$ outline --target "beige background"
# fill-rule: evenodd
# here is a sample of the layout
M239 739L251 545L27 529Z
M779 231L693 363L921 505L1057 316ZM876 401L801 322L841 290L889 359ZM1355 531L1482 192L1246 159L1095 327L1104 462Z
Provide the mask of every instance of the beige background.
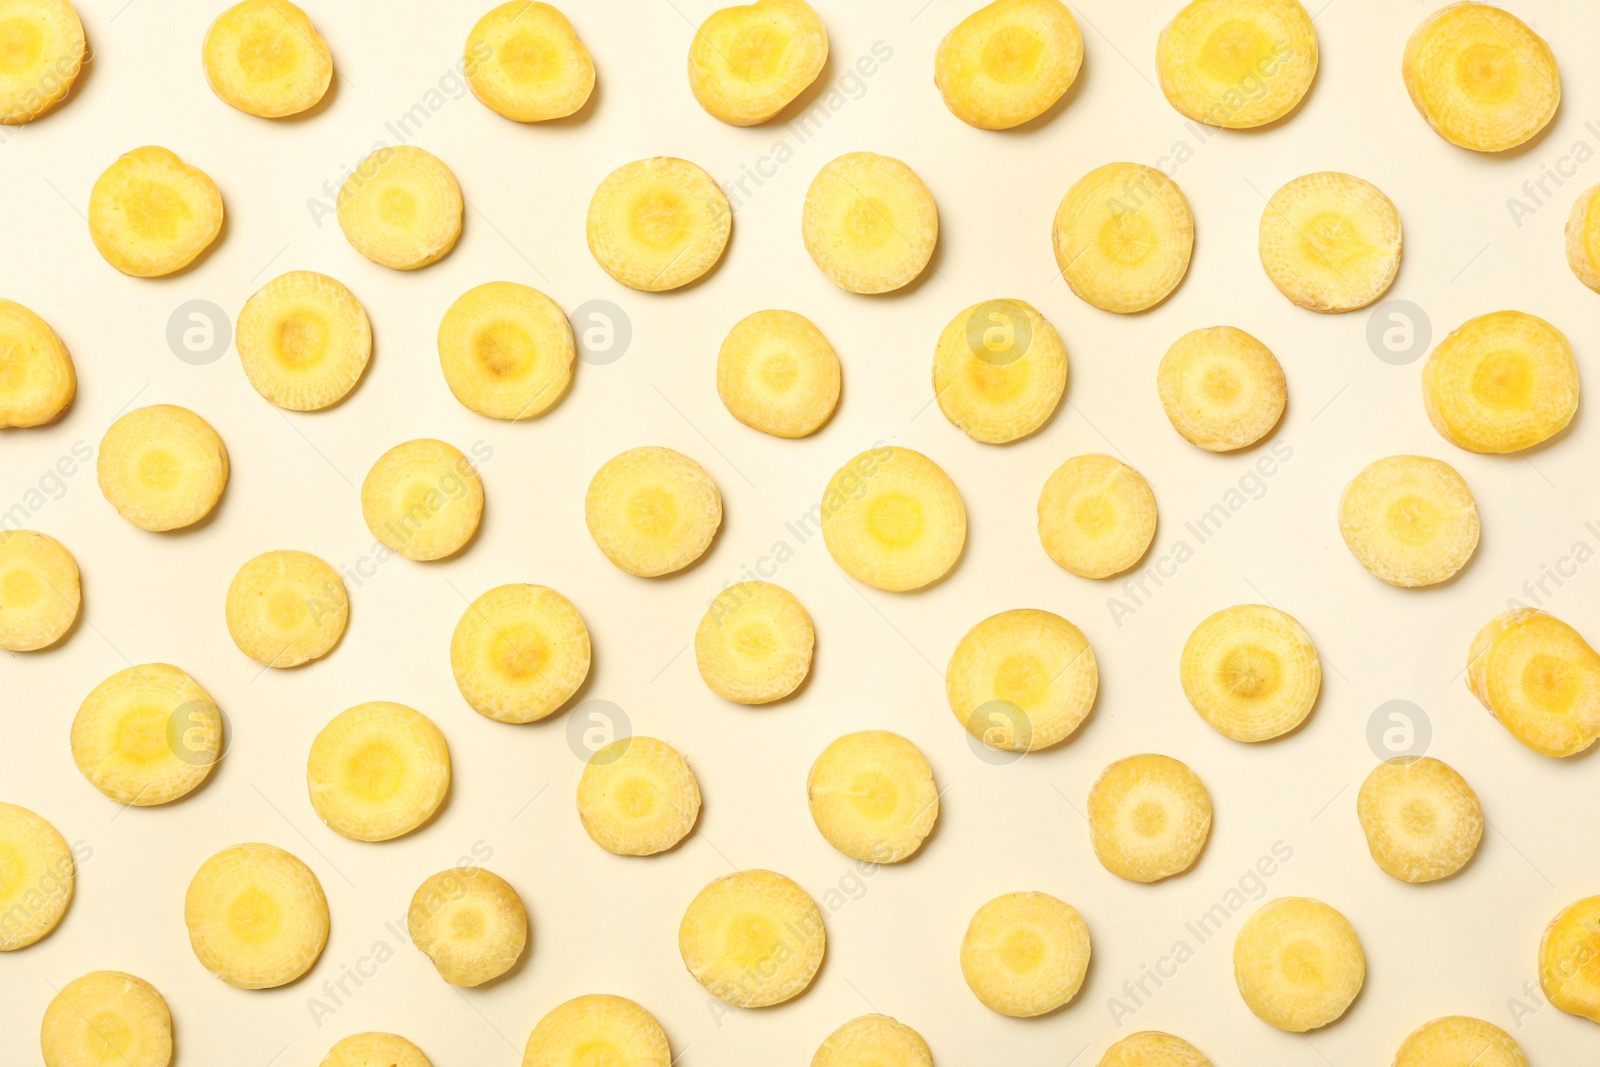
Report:
M1600 180L1600 76L1586 60L1600 12L1586 4L1513 0L1562 59L1565 104L1545 138L1500 158L1458 151L1431 133L1409 103L1398 72L1404 39L1436 1L1331 0L1318 15L1322 68L1304 108L1277 129L1203 136L1184 124L1154 86L1153 46L1176 1L1077 3L1087 62L1064 107L1022 132L978 132L947 114L931 81L936 42L973 5L954 0L824 3L838 106L808 141L783 125L733 130L696 107L682 69L691 35L713 0L566 0L599 69L597 101L577 120L536 129L501 120L449 80L481 2L312 4L341 74L331 105L307 120L275 123L231 111L206 89L198 48L218 3L86 0L81 9L97 58L68 106L0 144L0 290L54 323L76 356L81 395L61 425L4 435L0 511L13 505L78 441L91 446L128 404L183 403L210 419L228 443L235 473L214 521L190 534L150 535L119 520L81 468L28 519L72 548L84 572L86 620L60 649L0 660L0 796L36 809L90 850L68 918L45 942L0 960L0 1063L37 1063L36 1024L55 987L92 968L123 968L153 981L173 1006L181 1064L314 1065L337 1037L368 1028L404 1032L441 1066L515 1063L531 1026L555 1003L594 990L633 996L660 1017L685 1065L805 1064L822 1037L852 1016L878 1009L918 1028L943 1064L1092 1064L1115 1037L1153 1027L1187 1036L1220 1066L1385 1064L1408 1031L1439 1014L1472 1013L1508 1028L1541 1067L1593 1059L1600 1031L1526 996L1543 925L1569 901L1599 891L1593 759L1547 760L1520 746L1477 705L1458 676L1472 632L1549 565L1573 573L1548 606L1600 640L1593 416L1526 458L1469 456L1444 442L1424 419L1416 364L1389 366L1368 350L1366 313L1323 318L1290 306L1262 275L1254 244L1264 196L1305 171L1345 169L1383 187L1404 217L1407 256L1392 294L1424 307L1436 339L1474 314L1516 306L1565 328L1592 377L1596 300L1565 268L1560 229L1577 191ZM584 836L571 800L582 765L566 742L572 713L520 729L480 719L456 693L447 642L467 599L509 580L549 583L576 601L594 635L596 668L587 692L688 754L707 798L699 828L678 852L644 861L605 855ZM1159 355L1183 331L1224 322L1250 330L1284 362L1292 400L1272 444L1293 454L1144 607L1116 621L1107 602L1121 587L1074 578L1048 562L1033 531L1038 487L1066 457L1093 450L1122 455L1149 476L1162 509L1154 562L1269 453L1214 457L1185 444L1164 420L1153 385ZM444 564L390 561L357 588L344 644L308 669L262 674L223 629L222 596L236 567L262 550L292 546L352 567L371 549L355 488L379 453L418 435L488 445L486 524L469 552ZM288 269L320 269L350 284L375 325L375 362L347 403L325 414L283 414L251 391L232 351L204 367L178 360L164 340L168 317L185 300L209 299L233 314L265 280ZM572 393L543 420L511 425L473 416L444 388L432 334L458 294L493 278L531 283L569 309L599 298L625 309L634 340L616 363L580 366ZM1098 710L1072 743L1006 767L977 759L944 702L941 672L960 634L988 614L1024 605L1062 612L1087 631L1102 665ZM810 509L835 467L879 439L922 449L953 475L972 516L968 552L948 582L920 595L887 595L846 581L818 540L799 545L783 524ZM1159 163L1181 142L1190 156L1174 172L1194 207L1199 241L1187 281L1154 313L1123 319L1083 305L1056 276L1048 234L1054 207L1077 176L1109 160ZM78 701L115 669L166 660L193 672L231 716L233 747L206 789L168 808L121 812L76 774L66 737ZM1354 922L1370 959L1366 989L1344 1021L1305 1038L1279 1033L1249 1015L1231 983L1230 943L1253 900L1204 946L1183 925L1220 902L1277 842L1293 852L1259 892L1325 898ZM760 865L849 900L828 918L829 959L809 993L780 1008L722 1016L680 965L674 936L681 910L701 884L734 868ZM332 902L332 940L308 979L274 992L239 992L210 977L189 953L180 912L187 879L218 848L253 839L288 847L316 870ZM689 157L723 181L753 169L725 262L700 286L663 297L622 290L588 257L582 230L588 195L612 167L654 153ZM457 780L446 810L419 834L376 847L342 839L316 822L302 778L310 738L339 709L374 698L402 701L435 718L451 742ZM1419 889L1388 879L1368 859L1354 810L1373 709L1392 698L1415 702L1432 722L1432 748L1476 786L1491 824L1475 862L1457 879ZM1061 330L1072 359L1066 403L1043 433L1007 449L974 444L931 408L930 357L938 330L964 306L998 295L1030 300ZM900 157L922 174L941 206L941 245L929 275L909 292L874 300L838 291L807 260L797 224L807 182L834 155L864 148ZM1184 703L1175 668L1186 633L1213 609L1265 599L1301 618L1326 656L1324 695L1305 729L1279 743L1247 748L1213 733ZM1333 517L1340 488L1368 461L1407 451L1453 462L1478 494L1483 545L1458 582L1425 593L1394 590L1363 573L1341 544ZM945 791L939 829L921 856L863 879L812 828L803 797L808 765L833 736L870 726L899 730L924 748ZM409 276L368 264L308 204L444 81L413 141L452 165L471 205L462 243L443 263ZM585 535L581 498L590 475L616 451L665 444L700 459L724 491L727 522L703 564L671 580L641 581L612 568ZM227 233L198 269L165 282L123 278L95 254L82 215L94 177L122 151L161 143L214 175L228 204ZM685 650L707 599L782 539L796 551L776 575L814 614L820 643L812 681L798 699L761 711L712 698ZM1044 889L1080 907L1095 939L1088 984L1066 1010L1031 1023L994 1016L965 989L955 957L967 919L994 894ZM1080 810L1101 767L1142 750L1185 759L1213 789L1216 831L1195 871L1154 888L1120 882L1095 863ZM770 306L802 311L834 341L844 365L844 402L813 439L780 442L735 423L713 390L716 346L739 316ZM525 965L491 988L457 992L391 930L420 880L476 850L524 895L537 933ZM1130 1017L1114 1019L1111 1001L1185 939L1197 951ZM1551 171L1566 183L1519 226L1506 201ZM348 967L372 976L320 1021L309 1002ZM890 53L869 78L843 79L875 47Z

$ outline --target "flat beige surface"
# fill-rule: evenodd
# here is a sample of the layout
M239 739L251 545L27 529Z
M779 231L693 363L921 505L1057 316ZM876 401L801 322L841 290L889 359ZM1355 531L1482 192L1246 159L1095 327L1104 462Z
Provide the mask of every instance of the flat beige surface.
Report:
M1422 1021L1459 1012L1508 1028L1539 1067L1592 1061L1600 1030L1529 997L1540 931L1563 905L1600 890L1595 759L1550 760L1521 747L1476 704L1459 675L1472 633L1550 567L1548 608L1600 640L1595 417L1528 458L1469 456L1441 440L1423 415L1416 364L1391 366L1367 347L1367 312L1320 318L1283 300L1256 262L1256 229L1265 196L1302 172L1340 168L1375 182L1400 207L1407 252L1393 295L1425 307L1436 339L1472 315L1515 306L1565 328L1593 385L1597 297L1567 272L1560 230L1577 191L1599 181L1600 74L1588 60L1600 10L1556 0L1514 2L1562 60L1565 104L1547 137L1502 159L1468 154L1435 137L1410 105L1398 73L1404 39L1434 3L1331 0L1318 17L1323 67L1302 111L1264 133L1198 132L1154 88L1154 43L1176 0L1079 4L1087 62L1064 108L1031 131L983 133L948 115L931 81L936 41L973 5L949 0L819 4L832 34L834 104L808 137L794 127L726 128L694 105L683 69L690 39L712 0L566 2L600 70L597 100L579 120L535 129L501 120L450 80L478 4L312 3L341 74L330 106L308 120L274 123L231 111L206 89L199 42L220 4L170 0L88 0L82 14L98 58L66 108L0 144L0 290L54 323L77 359L81 396L63 424L0 439L0 511L24 501L29 525L63 539L83 567L86 620L60 649L0 660L0 797L39 810L85 850L76 902L52 937L0 961L0 1064L37 1064L36 1026L54 987L97 967L128 970L154 983L172 1004L180 1065L313 1066L339 1036L370 1028L407 1034L441 1066L516 1063L532 1024L559 1001L590 991L632 996L660 1017L684 1065L803 1064L836 1025L875 1008L918 1028L941 1064L1092 1065L1112 1039L1149 1027L1184 1035L1221 1067L1383 1064ZM479 718L460 699L449 671L448 638L469 597L509 580L548 583L573 599L592 628L597 666L584 698L605 700L688 755L706 795L700 826L679 851L642 861L606 855L585 837L574 808L573 712L521 729ZM373 317L377 353L349 402L325 414L283 414L252 392L232 351L205 367L175 359L164 338L169 314L191 298L236 311L266 279L289 269L319 269L349 284ZM469 287L497 278L533 284L569 310L599 298L626 309L634 340L617 362L579 367L572 393L542 420L512 425L473 416L446 391L432 338L446 306ZM960 635L988 614L1025 605L1057 610L1084 628L1102 664L1102 699L1076 740L1006 767L977 759L944 702L941 672ZM792 532L839 464L879 439L926 451L955 478L972 517L968 551L949 581L921 595L884 595L845 580L819 540ZM113 670L151 660L180 664L212 692L232 721L231 749L207 788L169 808L120 811L75 772L66 735L81 697ZM1072 180L1119 158L1174 167L1199 235L1188 280L1154 313L1123 319L1083 305L1055 275L1049 220ZM212 852L251 839L289 848L315 869L331 900L332 940L308 979L272 993L225 988L191 956L180 913L187 879ZM810 993L778 1009L728 1014L685 973L675 947L680 912L701 885L737 866L781 870L830 907L828 959ZM303 780L311 738L339 710L366 700L399 700L435 718L451 743L457 783L445 810L421 833L379 846L344 840L316 822ZM744 187L727 258L702 285L662 297L622 290L589 258L582 231L589 193L615 165L652 154L679 154ZM1433 745L1479 792L1490 824L1478 859L1453 881L1417 888L1391 881L1370 860L1354 813L1372 711L1391 699L1425 708ZM943 226L933 272L909 293L873 300L838 291L810 264L798 232L804 188L829 158L864 148L904 158L936 194ZM1067 404L1037 437L1006 449L972 443L931 406L930 363L938 332L961 307L998 295L1031 301L1060 329L1072 358ZM1187 632L1213 609L1262 600L1298 616L1326 655L1324 696L1303 731L1251 748L1215 735L1183 701L1176 665ZM1339 539L1338 492L1370 460L1402 451L1445 458L1465 475L1483 512L1483 545L1459 581L1428 592L1392 590L1361 570ZM149 535L119 520L84 469L28 498L59 457L93 446L118 411L158 401L193 407L225 437L234 475L213 522L185 535ZM924 748L945 791L938 831L912 863L862 876L813 829L803 795L809 763L838 734L867 727L899 730ZM1251 1016L1233 988L1229 953L1254 896L1314 895L1344 911L1366 944L1369 982L1345 1020L1307 1038L1278 1033ZM644 443L677 448L702 462L723 489L727 522L702 565L669 581L638 580L610 566L585 534L582 506L587 479L613 453ZM217 179L229 211L224 239L196 271L163 282L123 278L96 255L81 215L96 174L123 150L164 144ZM316 202L416 104L415 142L451 164L471 205L462 244L441 264L408 276L363 261ZM1122 584L1080 580L1051 565L1033 532L1036 493L1057 463L1088 450L1122 455L1152 481L1162 514L1140 607L1113 617ZM1095 956L1080 998L1052 1017L1025 1023L992 1015L964 988L956 957L967 919L995 894L1047 890L1083 911ZM798 699L761 711L710 696L686 651L708 598L778 547L789 558L773 576L807 604L819 633L814 677ZM1091 780L1111 760L1146 750L1184 759L1215 797L1215 833L1196 870L1156 887L1122 883L1096 864L1082 814ZM1155 393L1157 360L1181 332L1222 322L1248 329L1276 352L1289 377L1288 415L1268 444L1240 457L1202 454L1170 429ZM419 435L490 448L482 535L458 560L372 566L356 488L384 449ZM780 442L735 423L713 389L717 345L740 316L773 306L808 314L838 348L845 372L841 410L815 438ZM271 548L301 548L362 574L343 645L305 670L264 673L228 640L223 594L241 562ZM399 935L414 886L457 859L482 856L525 897L535 933L526 963L492 988L456 992ZM1506 200L1555 173L1545 205L1516 222ZM1221 502L1229 517L1203 545L1186 524ZM1187 924L1221 904L1221 931L1203 943ZM1276 848L1293 856L1258 883L1250 871ZM845 75L876 51L872 77Z

